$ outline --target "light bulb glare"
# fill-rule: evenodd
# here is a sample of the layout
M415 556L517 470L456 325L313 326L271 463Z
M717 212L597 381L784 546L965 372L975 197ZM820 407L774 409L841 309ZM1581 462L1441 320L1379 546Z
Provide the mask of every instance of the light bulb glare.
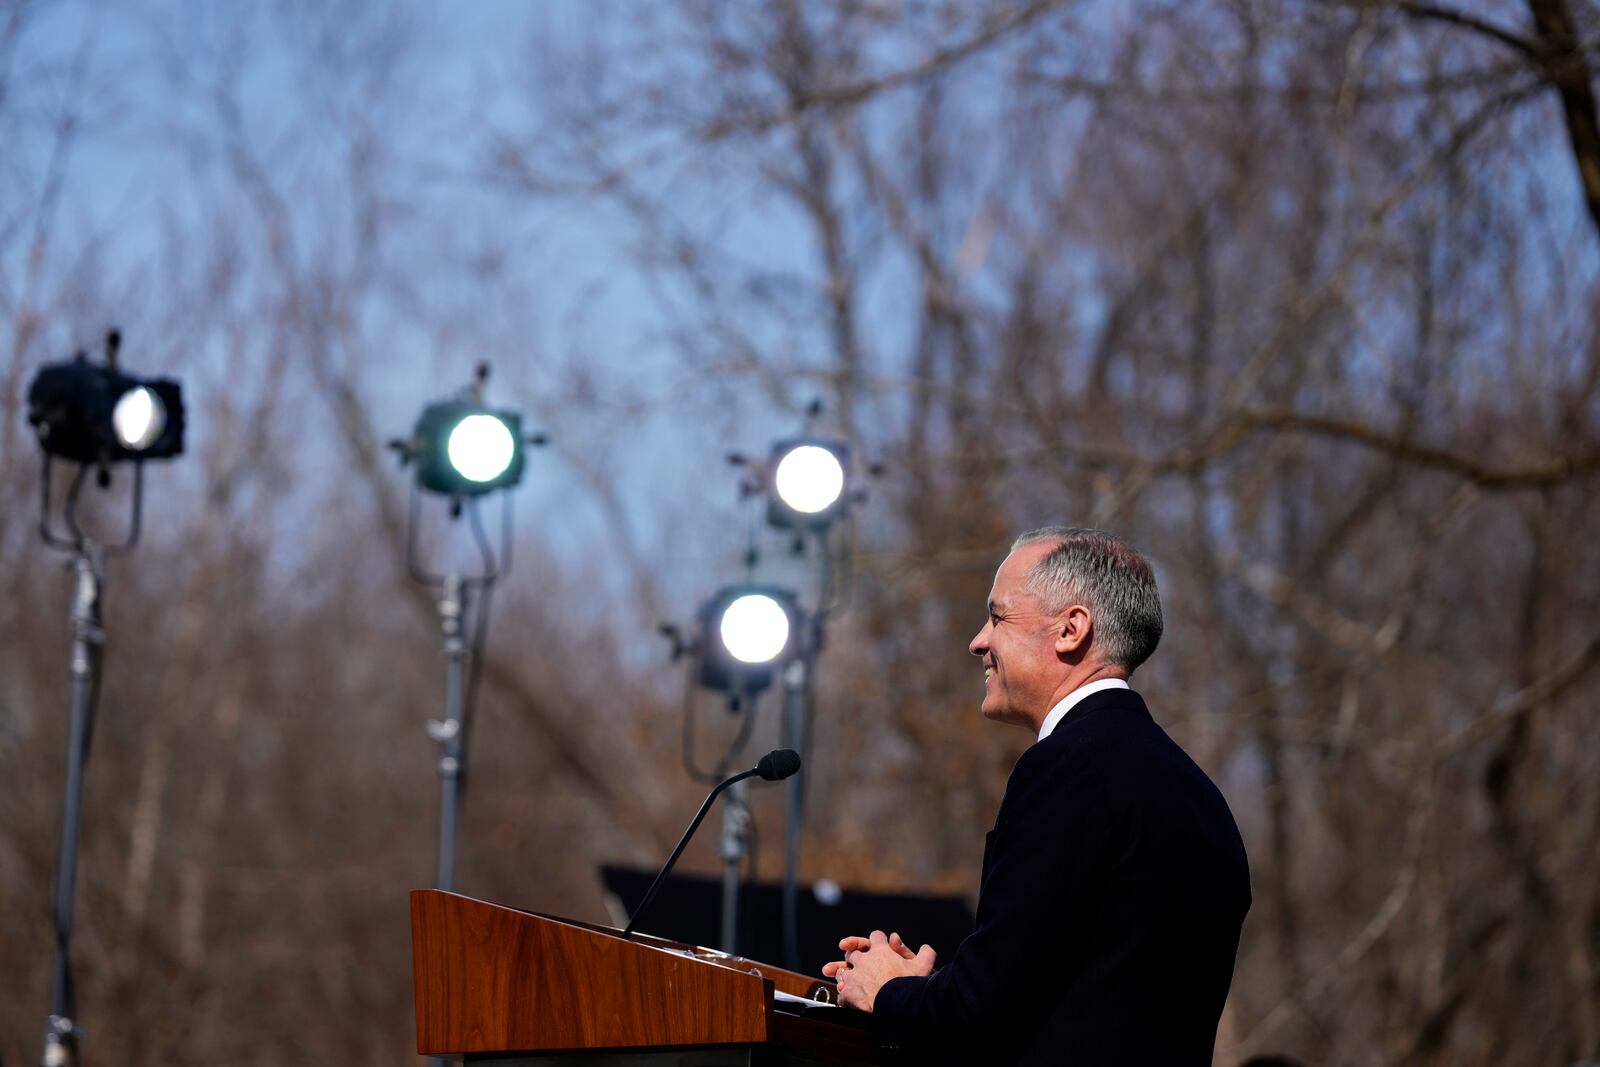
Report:
M817 514L831 507L841 496L844 486L844 469L839 459L831 450L815 445L801 445L787 452L777 465L774 475L774 487L781 501L795 511L805 514Z
M160 438L166 423L165 407L159 397L149 387L137 386L124 392L118 399L113 409L112 419L114 432L119 443L130 451L145 451Z
M760 664L774 661L783 651L789 638L790 620L782 606L772 597L761 594L745 594L733 600L724 611L719 626L719 633L724 646L735 659L746 664Z
M451 466L464 478L477 483L489 482L503 474L510 467L515 455L516 444L506 423L492 415L474 414L463 418L450 433L447 445L447 453Z

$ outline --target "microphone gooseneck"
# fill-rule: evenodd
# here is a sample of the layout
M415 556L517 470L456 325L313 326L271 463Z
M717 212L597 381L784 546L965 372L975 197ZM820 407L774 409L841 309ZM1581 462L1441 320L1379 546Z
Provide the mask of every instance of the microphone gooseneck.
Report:
M774 781L790 777L800 769L801 761L798 753L788 749L780 749L768 753L761 758L756 767L736 774L720 782L712 789L660 872L650 886L621 934L624 939L630 938L638 922L720 793L731 785L752 777L760 777L765 780Z

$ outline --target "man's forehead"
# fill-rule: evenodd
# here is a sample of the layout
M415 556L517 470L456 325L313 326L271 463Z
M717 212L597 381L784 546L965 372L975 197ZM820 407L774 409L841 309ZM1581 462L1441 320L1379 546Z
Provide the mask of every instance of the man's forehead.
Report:
M1019 547L1005 558L998 569L990 592L989 603L993 605L1005 602L1009 598L1017 594L1033 566L1052 551L1056 546L1049 542L1033 542Z
M1025 544L1009 554L1002 562L997 571L995 585L999 586L1004 578L1010 577L1014 582L1024 579L1033 566L1055 549L1056 545L1049 542L1042 541Z

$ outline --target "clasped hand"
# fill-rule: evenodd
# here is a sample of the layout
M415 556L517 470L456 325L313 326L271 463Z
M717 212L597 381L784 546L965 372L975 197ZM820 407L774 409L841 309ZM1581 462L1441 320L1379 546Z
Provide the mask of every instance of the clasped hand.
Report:
M851 936L840 940L839 947L844 953L844 959L823 965L822 974L836 980L840 1005L871 1012L878 991L884 983L899 977L929 975L934 971L936 951L926 944L915 953L903 942L898 933L885 934L876 930L868 937Z

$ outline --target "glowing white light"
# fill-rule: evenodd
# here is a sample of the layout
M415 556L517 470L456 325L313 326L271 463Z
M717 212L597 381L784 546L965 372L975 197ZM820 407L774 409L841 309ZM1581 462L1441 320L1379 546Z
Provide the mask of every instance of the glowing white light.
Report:
M735 599L724 611L720 624L720 636L729 653L741 662L755 664L770 662L782 653L787 642L790 626L788 615L776 600L763 594L746 594Z
M490 481L504 473L511 464L515 455L516 444L508 427L503 421L491 415L475 414L462 419L450 433L447 445L447 453L452 467L463 477L471 481L481 483Z
M838 457L826 448L814 445L802 445L789 451L778 464L774 476L775 487L779 497L786 505L798 512L812 515L825 510L839 500L844 484L844 472Z
M114 406L112 418L114 432L120 444L129 450L140 451L147 449L159 439L165 427L166 417L165 409L159 397L145 386L136 386L123 393Z

